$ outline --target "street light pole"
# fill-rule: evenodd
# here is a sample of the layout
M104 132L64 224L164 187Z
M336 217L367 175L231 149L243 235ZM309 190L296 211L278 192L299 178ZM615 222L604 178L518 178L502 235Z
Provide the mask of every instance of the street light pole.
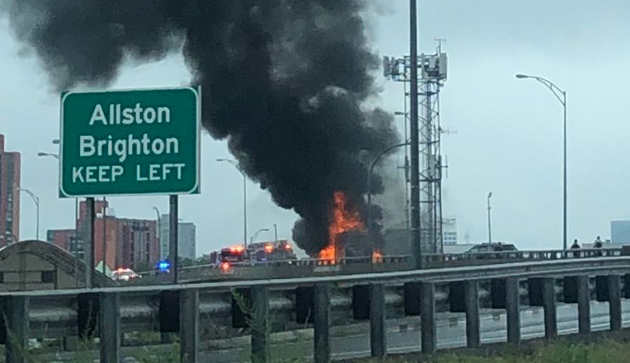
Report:
M35 203L37 216L36 217L36 229L37 227L36 234L36 239L39 240L40 219L39 199L33 192L28 189L22 188L18 188L19 191L27 193L32 199Z
M405 151L404 166L402 169L404 170L405 190L405 198L406 226L409 231L410 225L410 204L409 193L410 195L408 184L410 182L409 177L409 148L405 146ZM404 108L404 112L397 111L393 113L396 116L404 116L404 138L405 142L409 142L408 129L408 119L409 114L407 104L407 100L405 97ZM404 94L407 95L407 82L403 82L404 88ZM399 169L401 168L399 165Z
M250 245L252 245L257 236L262 232L267 232L270 230L267 228L264 228L257 230L252 236L250 241Z
M243 220L244 218L243 227L243 231L244 235L243 238L244 248L247 249L247 239L248 235L247 230L247 176L240 166L238 162L228 159L217 159L217 162L227 162L231 164L242 174L243 178Z
M160 254L160 260L164 260L165 256L164 255L163 245L161 229L161 214L158 208L159 207L154 206L153 208L156 212L157 218L157 228L158 230L156 234L159 242Z
M489 193L487 197L487 211L488 217L487 215L488 221L488 242L491 243L492 243L492 239L491 237L492 233L491 224L491 198L493 194L494 193L490 192Z
M74 241L74 247L75 267L75 271L78 271L78 263L79 253L78 249L79 233L79 226L78 222L79 218L79 198L75 198L75 218ZM61 160L59 154L53 153L43 152L39 152L37 155L40 157L52 157L59 161ZM56 145L60 145L60 139L53 139L52 144ZM79 285L78 274L75 279L76 284L77 288ZM70 252L72 252L73 246L72 241L69 245Z
M372 229L371 197L372 193L371 189L372 185L372 177L373 171L376 165L381 158L390 151L397 148L409 145L408 141L388 147L380 152L375 158L371 164L368 172L367 179L367 194L368 214L367 218L368 224L368 230L371 231Z
M515 78L522 79L533 79L541 83L549 89L563 106L563 248L565 251L568 247L567 228L567 93L552 82L542 77L522 74L517 74Z

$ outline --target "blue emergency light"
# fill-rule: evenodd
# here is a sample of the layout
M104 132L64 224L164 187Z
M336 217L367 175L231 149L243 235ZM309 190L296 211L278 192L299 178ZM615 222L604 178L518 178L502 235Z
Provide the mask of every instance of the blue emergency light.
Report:
M170 262L166 261L160 261L157 266L160 271L164 272L169 271L171 266Z

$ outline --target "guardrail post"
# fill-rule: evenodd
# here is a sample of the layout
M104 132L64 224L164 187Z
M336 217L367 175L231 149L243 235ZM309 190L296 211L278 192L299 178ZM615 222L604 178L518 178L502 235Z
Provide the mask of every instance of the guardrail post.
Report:
M563 279L563 286L564 304L573 304L578 302L578 276L565 276Z
M326 284L316 284L314 290L314 357L315 363L329 363L331 360L331 345L329 329L330 309L330 285Z
M121 358L120 352L121 344L120 308L120 293L99 293L99 328L100 350L100 362L105 363L119 363Z
M270 332L269 325L269 293L267 288L263 286L253 286L251 289L251 298L252 302L251 315L252 324L251 329L252 334L251 339L251 347L252 363L265 363L270 362L270 352L269 347L270 341L269 336Z
M555 293L555 278L542 278L542 289L544 313L545 337L548 339L553 339L557 338L557 315Z
M420 312L421 320L421 339L422 353L427 354L433 354L436 350L436 335L435 312L435 284L432 282L420 282L421 297Z
M3 312L6 320L6 340L5 344L6 350L6 363L27 363L28 340L30 337L29 312L30 308L30 297L26 296L10 296L6 298L6 311Z
M371 356L377 358L381 358L385 357L387 348L386 337L385 296L383 284L370 284L370 332Z
M518 278L507 278L505 282L506 288L506 299L507 339L509 343L515 344L519 344L521 340L520 319L520 305L519 282Z
M466 329L467 347L472 348L477 348L481 345L480 336L480 324L479 309L478 282L469 280L465 282L465 299L466 321Z
M596 275L595 280L596 300L599 302L608 302L609 300L609 287L608 276L597 276Z
M492 279L491 282L490 292L491 294L491 305L492 309L506 309L506 299L505 301L506 294L505 279Z
M623 281L622 298L626 299L630 298L630 274L624 274L622 277ZM628 246L629 248L630 250L630 246Z
M420 284L415 282L404 283L403 289L404 293L404 307L405 315L412 316L416 316L420 315Z
M609 286L609 299L610 297L609 305L610 327L611 331L620 331L622 327L622 317L621 294L621 275L610 275L608 280Z
M461 313L466 311L465 296L466 294L465 289L465 281L454 281L449 283L449 298L450 312L455 313Z
M589 276L585 275L581 275L577 277L578 305L578 325L580 334L588 334L591 332L590 309L590 295Z
M180 361L183 363L194 363L198 362L199 334L199 289L186 289L180 291L179 313L180 313L179 333L180 337Z

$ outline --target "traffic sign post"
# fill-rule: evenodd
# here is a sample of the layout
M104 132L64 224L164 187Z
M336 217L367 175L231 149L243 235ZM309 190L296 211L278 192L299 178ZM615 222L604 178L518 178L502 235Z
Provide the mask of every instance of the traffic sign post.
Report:
M200 88L165 89L74 93L63 93L61 103L60 196L66 198L122 195L175 194L193 194L199 192Z
M200 147L201 87L185 87L181 88L94 92L63 92L61 99L60 166L59 195L63 198L86 197L89 214L88 235L89 241L86 251L86 287L92 287L95 248L94 241L94 196L169 195L170 215L169 261L173 272L173 282L177 282L178 257L177 253L178 194L199 194L200 175L199 171Z

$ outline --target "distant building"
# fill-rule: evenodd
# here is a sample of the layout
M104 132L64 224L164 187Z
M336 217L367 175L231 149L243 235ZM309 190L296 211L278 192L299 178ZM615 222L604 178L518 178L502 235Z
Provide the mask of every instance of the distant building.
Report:
M47 242L55 245L67 251L72 255L79 259L83 260L85 258L84 251L84 244L81 236L77 234L76 229L61 229L57 230L47 230Z
M191 222L180 222L178 224L178 253L179 257L194 259L196 258L196 225ZM159 223L160 225L160 232L159 236L160 244L160 251L159 253L161 261L167 259L169 254L169 221L170 217L168 213L161 216Z
M458 242L457 226L457 222L456 218L444 218L443 223L443 231L442 229L443 237L443 246L452 246L457 244Z
M153 268L159 260L159 250L156 221L148 220L117 218L112 209L108 207L107 201L95 200L96 217L94 225L95 248L94 253L94 263L95 267L104 260L108 269L113 270L122 267L138 271L145 271ZM85 259L85 241L88 241L87 230L89 219L85 201L81 201L79 208L79 218L76 223L76 229L49 230L47 234L47 241L66 250L80 259Z
M117 235L115 236L117 244L116 265L112 270L118 267L125 267L140 272L151 269L156 265L159 260L159 248L157 236L157 222L153 220L121 219L116 219L117 225Z
M611 242L617 244L630 244L630 220L619 220L615 221L611 221L610 225L611 227Z
M19 194L20 182L21 158L20 153L4 151L4 135L0 134L0 247L19 241L20 192Z
M59 229L57 230L47 230L47 242L55 245L67 251L70 251L71 245L71 241L72 237L76 235L76 229Z
M179 256L190 259L196 259L196 225L191 222L180 222L178 226L178 241L179 245L178 252Z

